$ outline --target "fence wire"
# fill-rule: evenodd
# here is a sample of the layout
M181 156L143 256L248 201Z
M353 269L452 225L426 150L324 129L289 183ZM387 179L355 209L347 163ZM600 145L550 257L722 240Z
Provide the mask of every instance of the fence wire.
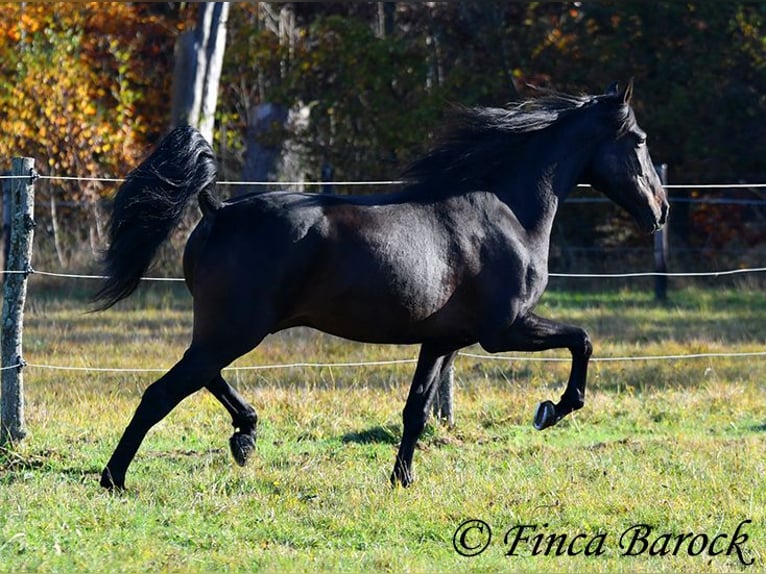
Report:
M751 273L760 273L766 271L766 267L759 267L705 272L648 272L571 274L567 273L548 273L551 278L582 278L587 279L608 278L669 277L718 277ZM226 371L251 371L304 368L354 368L387 366L417 363L417 358L375 361L341 362L298 362L292 363L226 367ZM663 361L724 358L745 358L766 357L766 351L760 352L721 352L632 356L593 357L589 360L594 363L645 361ZM217 185L263 187L272 186L369 186L402 185L409 182L398 180L382 180L378 181L340 181L318 182L296 181L279 182L247 181L220 181ZM64 371L112 373L165 373L167 368L138 369L132 368L77 367L20 361L16 364L2 367L0 371L25 368ZM516 362L570 362L572 358L495 355L461 352L459 356L477 360ZM725 184L677 184L665 185L665 189L766 189L766 183L729 183ZM26 270L3 270L0 274L34 274L51 277L73 279L102 280L106 276L54 272L30 269ZM113 183L122 183L126 178L35 175L38 179L67 181ZM759 205L766 202L762 200L746 200L735 198L687 198L683 202L716 203L732 202ZM169 282L181 282L184 278L168 277L143 277L142 281ZM573 198L568 201L584 203L602 201L606 198ZM0 180L27 179L31 176L0 175ZM591 188L586 184L579 184L578 188Z
M655 271L639 272L615 273L549 273L548 276L552 278L579 278L583 279L610 278L673 277L679 278L700 277L717 277L766 272L766 267L757 267L703 272L659 272ZM7 274L24 274L46 276L60 278L95 280L102 280L108 278L103 275L96 275L61 273L30 269L25 271L11 270L0 271L0 275ZM184 282L185 278L175 277L142 277L141 281L158 282Z
M219 181L216 185L243 186L261 187L266 186L323 186L327 185L354 186L403 185L409 183L407 180L337 181ZM748 183L739 182L735 183L720 183L696 184L692 183L678 184L667 184L663 186L667 189L759 189L766 188L766 183ZM126 178L110 177L97 177L36 174L36 177L43 180L96 182L107 183L123 183ZM0 180L29 179L29 175L0 175ZM578 184L577 188L592 188L590 184Z
M418 363L416 358L372 361L344 362L303 362L226 367L222 371L237 372L315 368L355 368L389 366ZM733 359L766 357L766 352L714 352L681 354L591 357L590 363L640 362L727 358ZM19 368L24 367L45 370L104 373L166 373L170 368L122 368L80 367L34 363L19 363L0 370ZM459 351L458 356L476 360L509 362L570 363L572 359L564 357L546 357L491 355Z

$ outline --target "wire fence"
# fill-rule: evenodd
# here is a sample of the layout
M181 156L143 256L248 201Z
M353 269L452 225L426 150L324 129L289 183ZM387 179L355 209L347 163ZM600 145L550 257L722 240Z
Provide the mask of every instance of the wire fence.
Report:
M679 278L700 277L710 277L714 278L728 276L766 272L766 267L758 267L704 272L660 272L654 271L618 273L549 273L548 277L559 278L591 279L604 278L673 277ZM31 268L23 271L8 270L0 271L0 275L9 274L19 274L47 276L58 278L83 279L88 280L102 280L108 277L99 275L63 273L44 271ZM156 277L148 276L140 278L142 281L171 282L182 282L186 279L179 277Z
M218 181L218 185L247 186L276 186L280 185L291 186L301 185L306 186L323 186L328 184L346 186L402 185L409 182L406 180L376 180L371 181L248 181ZM766 183L758 183L736 182L738 183L686 184L671 184L663 185L667 189L759 189L766 188ZM70 181L81 181L115 183L123 183L126 178L46 175L36 174L39 179ZM0 179L25 179L30 176L20 176L9 175L0 177ZM589 184L578 184L578 188L591 188Z
M229 372L241 372L271 370L331 368L353 368L391 366L417 363L417 358L371 361L339 362L301 362L228 367L222 370ZM733 359L766 357L766 352L753 351L751 352L713 352L682 354L590 357L589 363L641 362L725 358ZM146 373L166 373L170 367L158 368L121 368L81 367L21 362L5 367L0 370L16 369L21 367L46 370L78 372L139 374ZM457 356L484 361L556 363L570 363L572 359L564 357L538 357L515 355L494 355L465 352L459 352Z
M275 186L323 186L327 185L352 186L404 185L410 182L406 180L376 180L366 181L362 180L354 181L307 181L303 180L297 181L238 181L218 181L217 185L262 187ZM738 182L733 183L696 184L692 183L682 184L669 184L662 186L668 189L761 189L766 188L766 183L754 183ZM126 178L43 175L36 174L35 177L46 180L79 181L114 183L123 183ZM29 176L11 176L3 176L8 179L24 179ZM577 188L591 188L590 184L578 184Z
M593 279L653 277L719 277L766 272L766 267L748 268L701 272L660 272L656 271L615 273L548 273L551 278ZM304 368L354 368L388 366L417 363L415 358L373 361L339 362L303 362L227 367L226 371L253 371ZM668 361L725 358L751 358L766 357L766 351L760 352L721 352L628 356L592 357L591 362L598 363L630 362L637 361ZM168 368L118 368L84 367L27 362L20 359L17 363L1 367L0 371L24 368L47 370L107 373L153 373L166 372ZM263 187L294 186L371 186L404 185L407 181L393 180L375 181L343 181L321 182L292 181L284 182L222 181L218 185ZM489 355L460 351L459 356L482 361L542 362L571 362L571 357ZM84 182L123 183L125 178L40 175L34 173L28 176L0 175L0 180L19 179L37 179ZM766 189L766 183L730 183L726 184L678 184L666 185L666 189ZM101 280L105 276L68 273L60 273L29 268L21 271L4 270L1 274L25 274L70 279ZM766 200L747 200L740 198L676 198L670 200L692 203L728 203L746 205L766 205ZM570 198L572 203L597 203L610 201L605 198L596 197ZM184 278L174 277L143 277L142 281L157 282L182 282ZM590 188L589 185L582 184L577 187Z

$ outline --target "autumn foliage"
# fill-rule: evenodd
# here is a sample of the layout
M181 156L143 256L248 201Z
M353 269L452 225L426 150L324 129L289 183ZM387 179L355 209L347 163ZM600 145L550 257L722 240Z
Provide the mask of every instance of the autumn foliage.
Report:
M25 155L37 158L39 171L46 174L91 177L122 174L167 126L168 96L172 66L172 51L176 28L167 18L152 12L151 5L115 2L109 3L4 3L0 12L0 52L3 62L0 71L0 156ZM71 189L70 200L99 191L92 184Z

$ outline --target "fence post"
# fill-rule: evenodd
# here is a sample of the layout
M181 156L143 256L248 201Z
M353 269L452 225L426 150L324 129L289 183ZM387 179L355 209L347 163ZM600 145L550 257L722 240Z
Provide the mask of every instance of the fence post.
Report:
M434 416L449 426L454 426L454 361L440 379L432 407Z
M667 274L668 238L668 223L654 235L654 251L655 271L660 274ZM667 275L655 275L655 300L664 302L667 298L668 279ZM655 166L663 186L667 185L667 164L664 163L658 166Z
M2 203L3 207L2 214L3 238L3 268L7 266L10 243L10 217L11 209L10 204L11 188L12 180L8 179L2 179ZM1 173L4 177L11 176L11 171L5 171Z
M36 175L33 158L13 158L12 175L19 179L11 179L10 207L10 245L8 251L8 259L5 263L6 276L3 284L2 337L0 345L0 362L2 369L0 380L0 444L22 440L27 434L24 417L22 334L23 330L23 312L26 296L27 278L31 268L31 260L34 222L34 182Z
M334 176L334 169L332 165L328 163L324 163L321 169L321 179L323 183L321 189L323 194L332 194L334 191L334 187L332 183Z

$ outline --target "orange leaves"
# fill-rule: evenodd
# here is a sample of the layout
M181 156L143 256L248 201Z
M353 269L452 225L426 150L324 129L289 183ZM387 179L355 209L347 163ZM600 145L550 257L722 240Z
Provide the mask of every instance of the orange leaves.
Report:
M34 3L4 3L1 11L0 9L0 22L2 22L0 29L4 31L3 37L3 41L7 40L12 43L16 43L29 36L38 33L46 24L47 19L44 15L48 12L43 5L38 5Z
M27 12L24 12L21 14L19 27L24 29L28 33L33 34L37 32L41 27L41 23L36 18L32 16Z

